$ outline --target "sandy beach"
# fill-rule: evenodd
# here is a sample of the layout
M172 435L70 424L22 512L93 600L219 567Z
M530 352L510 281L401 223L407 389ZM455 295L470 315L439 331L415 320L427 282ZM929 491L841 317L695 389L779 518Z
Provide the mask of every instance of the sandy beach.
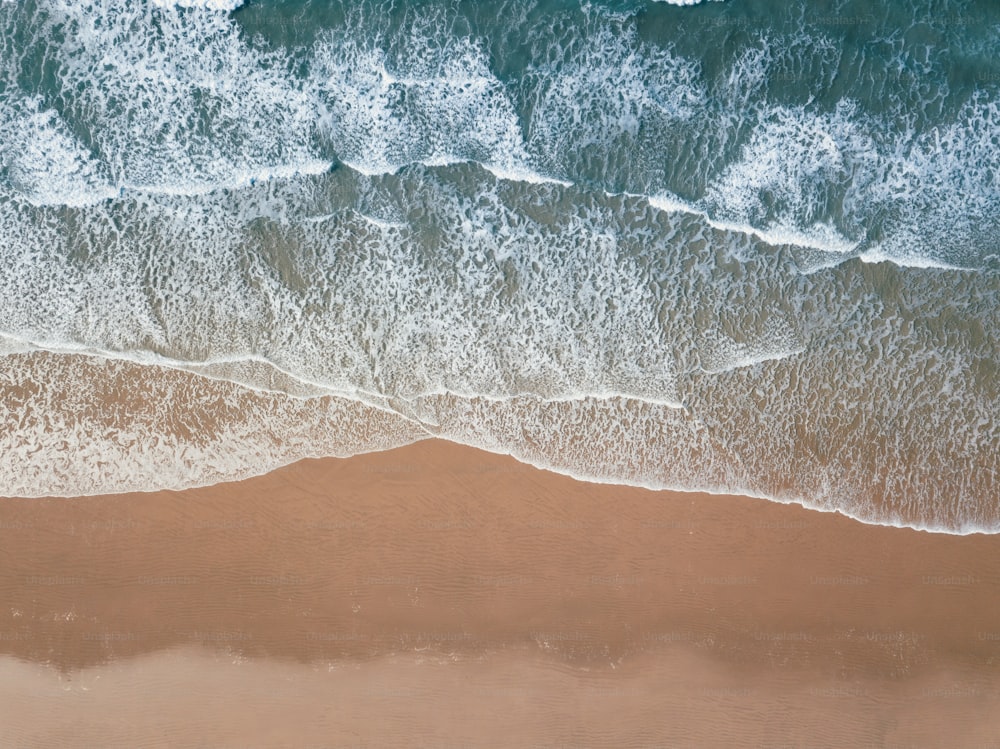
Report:
M304 461L256 479L186 491L65 499L3 499L0 512L0 746L178 746L247 747L308 746L782 746L999 746L1000 716L1000 537L952 536L865 525L841 516L748 498L662 492L580 482L477 450L439 441L426 442L354 458Z
M145 0L0 0L0 749L856 749L1000 749L1000 0L599 0Z

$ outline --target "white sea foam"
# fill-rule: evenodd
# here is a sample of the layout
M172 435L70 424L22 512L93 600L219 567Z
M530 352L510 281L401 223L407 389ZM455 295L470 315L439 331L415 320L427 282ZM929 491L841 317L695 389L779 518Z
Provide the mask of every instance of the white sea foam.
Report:
M82 206L112 197L117 193L109 183L102 167L73 136L57 112L44 106L38 98L18 97L8 93L0 96L0 172L5 172L7 181L34 206L57 205Z
M208 182L197 182L185 181L175 184L156 182L148 184L137 184L125 183L121 185L115 195L120 197L127 191L151 195L184 196L193 196L202 195L219 190L234 190L273 180L291 180L303 176L324 174L334 166L334 162L318 159L313 159L299 163L264 166L252 170L236 171L229 175L227 180Z
M289 83L285 55L260 51L244 42L227 14L178 12L178 3L164 3L156 9L156 25L149 25L149 9L142 4L108 0L84 2L50 0L44 4L49 15L61 24L63 34L49 36L47 54L57 63L64 91L63 114L87 130L93 149L114 186L177 193L205 191L218 186L238 185L253 175L286 171L331 161L317 153L312 141L319 116L315 100ZM236 6L232 3L197 3L218 10Z
M582 153L601 153L608 170L634 164L639 171L634 179L641 179L646 168L643 157L656 158L644 142L637 150L634 140L647 132L661 139L657 147L661 150L667 141L664 135L673 128L684 128L706 97L700 81L700 67L696 61L682 58L669 50L642 47L634 25L611 28L603 18L596 26L587 29L586 44L579 48L559 40L552 42L548 65L540 71L539 90L529 125L530 148L548 173L565 176L577 169L576 163Z
M76 3L48 0L46 10L64 26L64 39L52 40L47 54L57 60L68 94L64 111L90 132L94 154L86 153L66 135L58 117L51 109L20 125L20 130L46 130L4 139L24 151L10 171L28 198L38 204L85 205L128 191L180 195L241 187L261 179L322 171L332 163L329 153L366 175L392 174L411 164L439 166L475 161L508 179L542 180L525 150L518 119L506 90L490 71L485 52L472 40L457 39L444 48L435 47L433 23L416 28L392 57L374 41L362 42L363 28L339 38L328 34L304 52L262 52L246 42L226 15L176 14L179 5L225 9L230 3L160 2L158 24L143 36L133 32L148 25L142 7L112 0ZM310 75L304 78L289 73L300 56L306 59ZM54 143L58 148L48 152L30 143ZM54 174L48 184L37 175Z
M320 126L331 148L351 167L366 174L393 173L410 164L445 165L473 160L510 174L531 174L516 112L506 90L490 70L485 52L469 39L454 39L441 49L431 41L432 28L417 27L401 44L402 48L391 61L385 49L345 36L326 36L310 51L311 83L324 109Z
M0 335L0 356L11 354L26 353L38 350L38 348L32 344L21 340L15 337Z
M834 228L810 218L828 200L830 187L850 178L850 165L857 161L870 160L877 152L870 136L855 124L849 105L843 104L843 110L831 117L814 116L801 109L775 108L760 121L738 161L730 165L721 176L711 183L702 202L712 219L727 227L747 227L763 236L779 240L784 237L805 239L808 245L840 253L849 252L858 243L840 235Z
M875 245L858 254L858 258L864 262L873 264L889 262L911 268L924 269L953 270L951 271L975 270L955 264L932 259L916 254L905 254L905 249L901 255L899 250L891 253L881 246Z
M710 363L702 366L703 371L712 374L720 374L727 371L747 367L751 367L766 362L782 360L803 353L806 349L802 347L788 349L782 346L778 342L767 345L749 346L745 344L732 345L723 350L723 356L718 357L719 363Z
M159 7L170 7L199 8L215 10L231 11L243 5L244 0L151 0L152 5Z
M942 131L918 137L905 133L893 140L876 121L860 116L850 102L842 102L834 113L818 115L803 109L773 108L764 112L741 156L708 186L705 196L692 204L669 194L651 194L649 202L662 210L696 213L716 228L750 234L772 245L795 245L832 254L831 264L859 254L867 262L890 261L898 265L920 268L976 268L984 245L995 236L1000 200L995 175L1000 170L993 145L1000 136L1000 107L979 97L960 111L955 121ZM837 185L848 185L841 200L842 222L850 226L854 239L824 218ZM878 215L890 216L877 243L864 238L865 227Z
M569 181L545 175L531 170L527 168L517 167L500 167L484 163L483 167L500 180L522 182L535 185L550 184L558 185L564 187L570 187L573 183Z
M996 145L1000 142L1000 103L993 92L979 91L967 101L952 121L915 137L911 136L891 144L871 181L866 197L877 206L893 206L899 213L899 219L887 231L879 249L895 262L974 267L986 248L995 243L1000 227L1000 161Z

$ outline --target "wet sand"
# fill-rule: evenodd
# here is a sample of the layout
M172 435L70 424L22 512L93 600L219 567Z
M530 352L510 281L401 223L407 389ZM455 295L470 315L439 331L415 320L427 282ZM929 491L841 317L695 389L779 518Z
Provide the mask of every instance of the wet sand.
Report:
M1000 537L940 535L865 525L841 516L744 498L662 492L582 483L474 449L430 441L345 460L304 461L259 478L197 490L84 498L0 500L0 747L542 746L815 746L1000 747Z

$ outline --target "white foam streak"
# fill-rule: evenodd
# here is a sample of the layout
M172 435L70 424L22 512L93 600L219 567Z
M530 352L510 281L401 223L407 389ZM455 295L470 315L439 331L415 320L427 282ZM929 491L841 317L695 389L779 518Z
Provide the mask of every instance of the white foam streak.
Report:
M885 248L878 246L873 246L857 255L861 261L872 264L889 263L905 267L927 270L963 271L976 273L981 272L976 268L957 265L913 254L907 254L901 255L887 252Z
M511 167L501 167L490 164L480 164L483 168L498 179L513 182L522 182L527 184L540 185L549 184L564 187L570 187L574 184L569 181L546 175L533 171L527 168Z
M197 374L206 379L239 386L258 393L307 400L319 397L332 396L356 401L370 407L388 411L384 396L366 393L357 389L339 389L283 368L266 357L253 354L234 356L215 356L197 361L187 361L144 350L115 351L69 342L29 340L16 335L0 334L0 355L34 352L44 352L52 354L81 356L126 364L173 369ZM282 387L268 387L267 382L282 381ZM256 376L246 374L249 368L256 370Z
M773 351L767 351L756 353L748 353L738 354L731 358L724 365L703 367L703 371L710 374L719 374L737 369L755 366L766 362L777 361L793 357L806 351L804 347L793 348L793 349Z
M853 242L838 235L834 229L821 225L813 227L812 231L805 232L782 228L762 229L746 223L731 222L714 218L704 209L686 202L675 196L660 194L650 196L632 196L645 198L652 207L668 213L681 213L697 216L714 228L724 231L753 236L769 244L777 246L786 245L814 249L838 255L849 255L861 245L858 241Z
M150 0L153 6L162 8L171 7L196 8L220 11L231 11L243 5L244 0Z
M304 176L313 176L326 173L336 164L329 160L314 159L300 163L272 165L252 170L234 172L226 181L204 182L190 180L175 184L159 183L143 184L123 183L115 194L118 198L129 192L152 196L157 195L180 197L200 196L223 190L237 190L273 180L289 181Z

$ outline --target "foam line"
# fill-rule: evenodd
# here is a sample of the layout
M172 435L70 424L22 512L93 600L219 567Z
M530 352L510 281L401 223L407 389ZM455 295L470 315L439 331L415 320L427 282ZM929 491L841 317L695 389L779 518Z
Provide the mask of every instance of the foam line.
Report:
M243 5L244 0L151 0L152 5L158 7L174 7L206 9L220 11L231 11Z

